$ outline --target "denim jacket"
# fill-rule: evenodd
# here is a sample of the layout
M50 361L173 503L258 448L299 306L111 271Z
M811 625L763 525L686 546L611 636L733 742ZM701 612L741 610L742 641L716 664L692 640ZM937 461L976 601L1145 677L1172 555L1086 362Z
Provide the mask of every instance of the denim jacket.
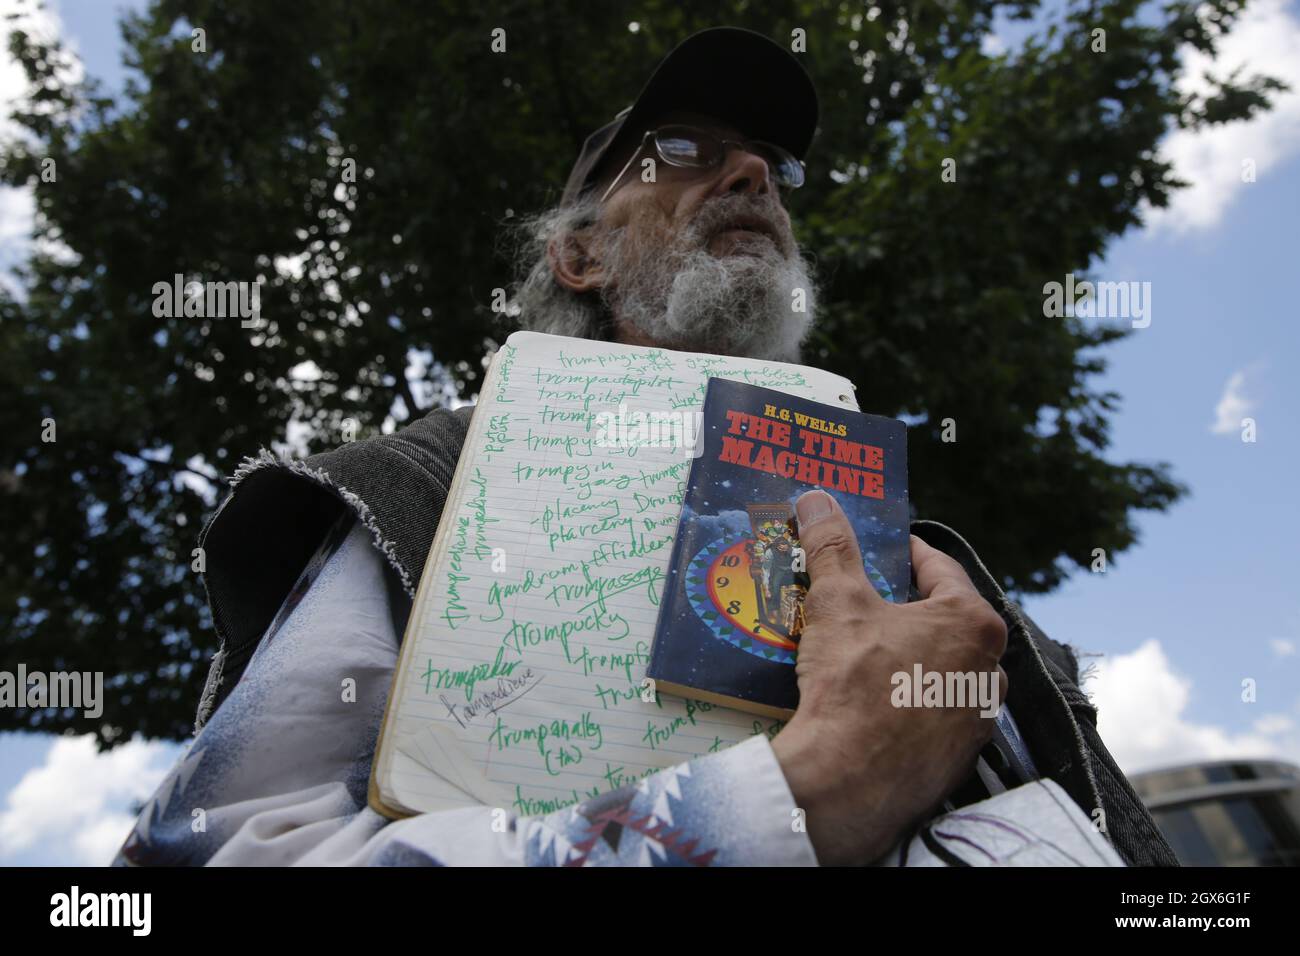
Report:
M474 410L469 405L455 410L439 409L394 434L358 441L298 461L264 452L242 464L231 479L232 490L203 531L200 542L206 556L205 586L220 642L197 710L197 732L235 686L262 636L322 539L342 514L353 511L392 570L398 606L409 612ZM911 532L957 560L985 599L1000 613L1008 627L1008 646L1001 664L1009 676L1008 708L1012 710L1038 771L1058 784L1102 830L1127 865L1174 866L1177 858L1097 734L1096 709L1078 685L1078 660L1070 648L1047 637L1005 594L970 545L955 530L935 521L919 520L911 523Z

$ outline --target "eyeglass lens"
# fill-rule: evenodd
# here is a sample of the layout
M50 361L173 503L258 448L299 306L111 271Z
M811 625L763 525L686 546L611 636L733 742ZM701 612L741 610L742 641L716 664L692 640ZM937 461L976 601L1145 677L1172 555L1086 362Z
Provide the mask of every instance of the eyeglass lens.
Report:
M655 132L656 145L665 161L693 167L710 167L718 164L723 158L725 147L721 138L692 126L663 126ZM803 179L802 169L796 159L780 147L758 140L748 140L743 143L744 148L764 159L777 182L782 185L800 185Z

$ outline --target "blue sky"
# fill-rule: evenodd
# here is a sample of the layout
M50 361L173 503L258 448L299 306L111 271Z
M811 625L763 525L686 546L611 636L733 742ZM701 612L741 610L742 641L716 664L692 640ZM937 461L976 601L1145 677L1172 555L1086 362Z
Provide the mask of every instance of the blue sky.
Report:
M1095 384L1121 393L1123 406L1113 418L1111 460L1168 461L1192 494L1167 514L1138 514L1141 544L1112 560L1105 574L1081 573L1052 595L1028 599L1026 609L1050 635L1096 655L1097 673L1086 686L1100 707L1102 734L1128 772L1190 760L1250 755L1300 760L1300 592L1295 583L1300 512L1292 497L1300 464L1300 379L1291 370L1300 354L1295 282L1300 262L1300 92L1292 92L1265 119L1226 130L1170 136L1163 149L1193 186L1142 230L1123 237L1090 272L1095 279L1151 283L1151 324L1105 352L1111 367ZM3 733L0 737L0 864L106 863L129 826L129 804L147 795L181 751L178 745L139 742L99 757L87 740ZM1247 59L1251 69L1283 75L1300 91L1300 3L1257 2L1224 51L1227 61ZM57 27L79 53L87 72L117 90L123 82L115 11L143 4L97 0L59 0L50 4ZM0 268L16 254L24 198L7 191L0 198ZM990 47L1014 45L1024 27L1002 24ZM14 92L9 63L0 61L0 103ZM1247 415L1256 421L1257 441L1241 442L1239 423ZM1257 182L1241 183L1243 158L1257 163ZM1242 702L1242 681L1256 681L1256 701ZM0 0L1 14L24 0Z

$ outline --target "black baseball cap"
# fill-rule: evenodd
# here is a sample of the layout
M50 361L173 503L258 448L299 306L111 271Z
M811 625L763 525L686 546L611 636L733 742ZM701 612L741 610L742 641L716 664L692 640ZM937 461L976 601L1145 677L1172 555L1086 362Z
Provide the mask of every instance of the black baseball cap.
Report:
M762 34L736 27L716 27L700 31L685 39L662 60L633 103L587 138L566 184L560 205L570 205L607 170L605 160L619 157L642 137L655 117L666 110L685 109L713 116L738 128L746 137L777 143L802 161L806 155L818 121L819 107L813 80L791 52Z

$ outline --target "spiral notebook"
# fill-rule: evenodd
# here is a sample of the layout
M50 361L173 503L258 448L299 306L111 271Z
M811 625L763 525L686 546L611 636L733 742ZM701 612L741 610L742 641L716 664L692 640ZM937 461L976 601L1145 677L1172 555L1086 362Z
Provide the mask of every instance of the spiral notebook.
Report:
M798 365L520 332L512 334L491 360L409 619L372 769L368 802L392 818L471 805L487 805L522 814L549 813L635 782L659 769L722 749L756 734L775 735L782 723L712 704L650 693L645 676L709 378L732 379L855 411L854 385L842 376Z

